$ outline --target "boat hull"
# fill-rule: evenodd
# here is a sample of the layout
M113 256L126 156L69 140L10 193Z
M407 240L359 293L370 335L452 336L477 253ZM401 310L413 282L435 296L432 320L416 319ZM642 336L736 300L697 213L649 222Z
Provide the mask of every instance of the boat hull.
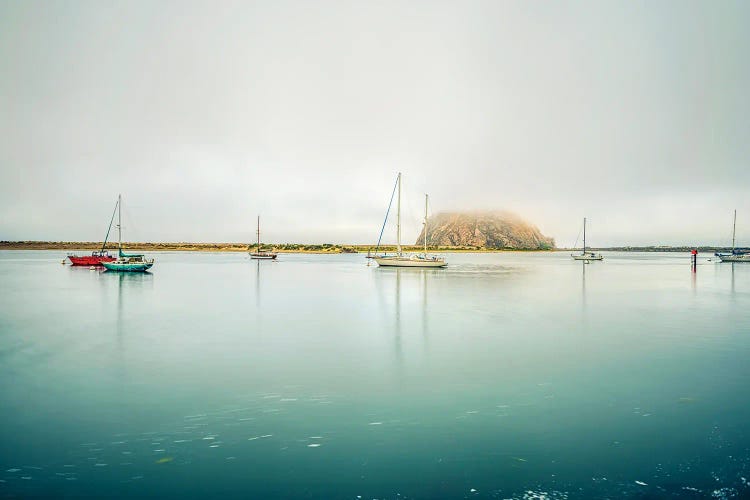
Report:
M263 253L250 253L250 255L251 259L264 260L274 260L277 258L277 254Z
M379 266L386 267L400 267L423 268L441 268L447 266L447 262L442 259L437 259L433 260L427 259L413 259L406 257L375 257L374 259L378 264Z
M600 254L596 254L594 255L572 255L572 256L574 260L587 261L602 261L604 257Z
M153 262L135 262L131 263L111 262L105 262L102 264L108 271L125 272L144 272L148 270L153 266Z
M721 262L750 262L750 254L738 254L736 255L720 255Z
M112 262L117 259L113 256L83 256L69 255L68 258L73 266L102 266L106 262Z

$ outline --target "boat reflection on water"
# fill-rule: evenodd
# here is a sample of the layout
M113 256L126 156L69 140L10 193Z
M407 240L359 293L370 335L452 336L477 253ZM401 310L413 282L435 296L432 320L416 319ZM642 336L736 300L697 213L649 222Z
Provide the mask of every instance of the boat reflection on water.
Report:
M137 273L108 273L103 270L97 274L105 280L113 279L117 281L117 330L118 338L121 338L123 330L123 317L125 305L125 296L128 290L137 289L153 285L153 274L149 272Z
M153 274L148 272L140 273L115 273L107 272L103 269L99 269L97 273L104 287L109 287L112 280L116 280L117 284L115 334L116 338L115 355L116 361L113 366L120 380L127 379L127 362L124 357L128 318L133 308L137 307L136 301L142 297L143 288L150 288L153 284Z
M441 270L418 268L381 268L373 274L376 284L378 298L381 306L385 331L393 331L394 359L400 367L404 362L404 355L409 356L409 343L416 341L422 344L422 352L426 353L428 349L428 340L430 336L430 329L428 301L428 289L433 273L441 273ZM391 302L387 297L393 297Z
M693 294L694 297L696 293L697 281L697 272L692 270L691 275L691 287Z
M581 261L582 275L582 310L585 311L586 309L586 270L587 266L585 261Z
M400 369L403 365L403 350L402 341L401 318L401 269L396 269L396 279L395 302L395 326L394 330L395 348L395 357Z
M587 275L587 272L597 272L589 270L590 266L588 261L579 261L581 260L575 262L580 264L581 272L581 309L579 319L581 333L585 336L588 336L591 332L591 318L588 309ZM594 280L594 285L596 285L596 280Z
M422 272L422 333L424 349L427 352L429 333L428 325L427 302L427 272Z
M256 308L260 308L261 286L261 267L265 265L271 265L276 263L275 259L270 259L258 258L254 257L250 253L250 258L255 264L255 288L256 304Z
M260 333L266 330L263 325L263 319L273 308L273 280L269 281L266 275L266 284L262 283L262 274L267 274L273 271L267 270L262 270L263 267L272 265L277 261L269 259L253 259L254 265L255 295L255 311L248 309L244 310L247 315L247 321L255 321L255 331ZM266 293L265 306L262 302L262 297Z
M124 293L129 289L140 289L146 287L152 287L154 274L149 272L137 273L109 273L104 271L104 269L98 268L98 276L105 284L111 281L117 281L118 299L118 311L119 311Z

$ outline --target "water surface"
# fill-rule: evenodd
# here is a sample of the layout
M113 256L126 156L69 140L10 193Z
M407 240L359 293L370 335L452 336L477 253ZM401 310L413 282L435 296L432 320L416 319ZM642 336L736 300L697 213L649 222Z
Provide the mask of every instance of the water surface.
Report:
M132 497L217 496L268 498L464 498L745 497L750 495L750 265L715 264L703 258L695 275L690 272L688 254L610 253L603 262L585 265L561 253L449 254L447 270L369 268L362 255L281 255L276 263L252 261L240 253L157 253L153 273L129 275L62 266L60 251L4 251L0 261L0 496Z

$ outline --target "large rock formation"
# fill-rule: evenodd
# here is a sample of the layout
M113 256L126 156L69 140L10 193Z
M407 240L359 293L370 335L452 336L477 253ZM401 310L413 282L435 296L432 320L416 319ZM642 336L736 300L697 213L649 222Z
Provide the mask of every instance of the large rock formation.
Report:
M497 249L521 249L525 250L554 248L554 240L541 234L538 228L529 224L516 215L508 212L470 212L466 213L440 213L428 219L428 245L433 246L464 246ZM423 245L424 229L417 240L416 245Z

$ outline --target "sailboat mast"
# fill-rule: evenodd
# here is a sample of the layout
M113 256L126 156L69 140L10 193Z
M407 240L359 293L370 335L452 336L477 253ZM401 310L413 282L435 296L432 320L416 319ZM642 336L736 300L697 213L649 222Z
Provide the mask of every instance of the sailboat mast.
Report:
M259 214L257 217L257 232L256 230L257 238L257 250L259 253L260 245L260 233L259 218Z
M732 246L732 250L734 253L735 245L735 241L736 221L736 210L735 208L734 212L733 229Z
M121 234L121 194L118 194L118 248L121 252L122 245Z
M586 219L584 216L583 235L583 252L585 255L586 249Z
M425 194L425 207L424 228L424 252L426 255L427 251L427 230L428 208L428 194Z
M397 252L400 257L402 253L401 242L401 223L400 219L401 215L401 174L399 171L398 178L398 191L397 214Z
M110 223L103 243L101 251L104 252L106 247L106 243L107 243L113 221L119 205L119 198L116 204L115 208L111 217Z

